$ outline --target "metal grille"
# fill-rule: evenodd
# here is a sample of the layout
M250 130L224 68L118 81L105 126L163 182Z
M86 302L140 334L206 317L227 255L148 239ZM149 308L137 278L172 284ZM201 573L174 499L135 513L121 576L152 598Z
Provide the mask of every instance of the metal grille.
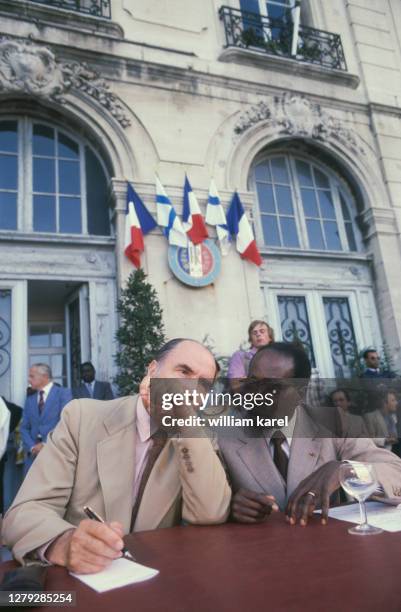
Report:
M76 12L88 15L110 19L111 17L111 0L28 0L37 4L44 5Z
M348 298L338 297L323 297L323 301L327 327L332 359L335 371L335 376L342 378L347 377L351 375L351 369L349 363L355 356L357 348L349 303Z
M303 62L320 65L330 69L347 70L343 49L340 35L302 25L299 26L297 51L296 56L291 56L291 49L293 30L293 25L290 15L283 19L277 20L255 13L244 11L226 6L222 6L219 11L219 15L224 25L226 40L226 47L254 48L267 54L291 58Z
M282 335L283 340L287 342L298 342L302 344L307 353L313 367L316 367L315 359L309 321L305 297L301 296L286 296L278 296L278 302L280 315Z

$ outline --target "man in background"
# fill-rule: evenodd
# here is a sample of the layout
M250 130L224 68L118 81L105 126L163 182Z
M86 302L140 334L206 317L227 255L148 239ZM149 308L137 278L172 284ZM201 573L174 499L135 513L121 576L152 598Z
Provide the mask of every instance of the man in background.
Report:
M114 399L114 395L112 391L110 383L101 381L95 380L96 374L96 370L91 362L86 362L81 364L80 369L80 373L82 384L78 387L73 388L72 393L74 399L85 398L90 398L100 400L110 400Z
M380 366L380 357L378 353L375 349L367 349L363 354L363 358L366 366L365 370L361 376L361 378L394 378L394 374L388 370L382 370Z
M60 418L61 412L65 405L73 398L70 389L61 387L53 382L51 369L49 365L42 363L37 363L32 365L29 371L29 385L35 392L27 396L24 407L23 417L20 430L26 455L25 464L25 473L27 472L36 457L42 449L46 441L48 433L55 428Z

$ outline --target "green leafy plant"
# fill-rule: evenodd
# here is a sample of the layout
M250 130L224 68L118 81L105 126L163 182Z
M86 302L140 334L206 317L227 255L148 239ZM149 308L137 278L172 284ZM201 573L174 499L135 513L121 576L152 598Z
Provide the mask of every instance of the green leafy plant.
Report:
M117 309L120 315L121 323L116 335L119 345L119 351L115 358L119 372L113 381L118 385L121 395L129 395L137 392L140 382L145 374L146 368L153 358L158 349L164 344L165 340L164 326L162 317L163 313L155 289L147 280L143 270L138 269L129 276L126 286L121 292L121 297L118 303Z

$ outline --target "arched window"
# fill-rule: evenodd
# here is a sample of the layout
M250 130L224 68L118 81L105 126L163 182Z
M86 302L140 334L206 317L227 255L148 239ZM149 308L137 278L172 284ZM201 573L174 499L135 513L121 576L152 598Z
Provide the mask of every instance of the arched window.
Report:
M0 121L0 230L15 230L45 233L110 235L110 222L107 201L107 174L103 162L96 152L82 139L57 126L27 117Z
M267 246L328 251L356 251L360 249L361 240L354 222L356 212L353 200L345 182L339 179L335 173L311 160L283 154L277 154L258 161L254 167L253 175L259 211L261 241Z

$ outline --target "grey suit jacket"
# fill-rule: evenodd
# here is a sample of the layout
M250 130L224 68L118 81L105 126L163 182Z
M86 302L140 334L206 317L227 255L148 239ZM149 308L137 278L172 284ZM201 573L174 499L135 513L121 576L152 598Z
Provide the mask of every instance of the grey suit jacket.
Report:
M317 428L315 424L302 408L298 415L292 440L286 484L275 465L265 437L248 437L244 430L239 430L237 435L221 437L218 442L220 453L224 461L234 493L241 488L274 495L281 509L284 509L290 495L300 483L304 479L321 466L331 460L354 460L374 463L379 482L383 487L385 494L390 497L399 496L401 501L401 460L389 451L377 448L369 438L348 438L316 437Z
M93 399L90 395L87 386L83 383L79 386L72 389L72 395L74 399L85 398L91 399L106 400L110 400L114 399L114 395L110 383L96 380L94 386Z
M126 397L107 402L92 400L74 400L64 409L59 424L48 437L47 443L38 456L3 521L3 543L13 548L14 557L22 563L30 560L30 553L78 524L85 517L83 506L89 505L108 521L115 520L121 522L127 534L130 528L135 472L136 410L136 397ZM224 470L208 438L170 438L156 461L146 486L133 530L138 531L173 526L183 519L194 524L212 524L224 522L228 516L231 494Z

